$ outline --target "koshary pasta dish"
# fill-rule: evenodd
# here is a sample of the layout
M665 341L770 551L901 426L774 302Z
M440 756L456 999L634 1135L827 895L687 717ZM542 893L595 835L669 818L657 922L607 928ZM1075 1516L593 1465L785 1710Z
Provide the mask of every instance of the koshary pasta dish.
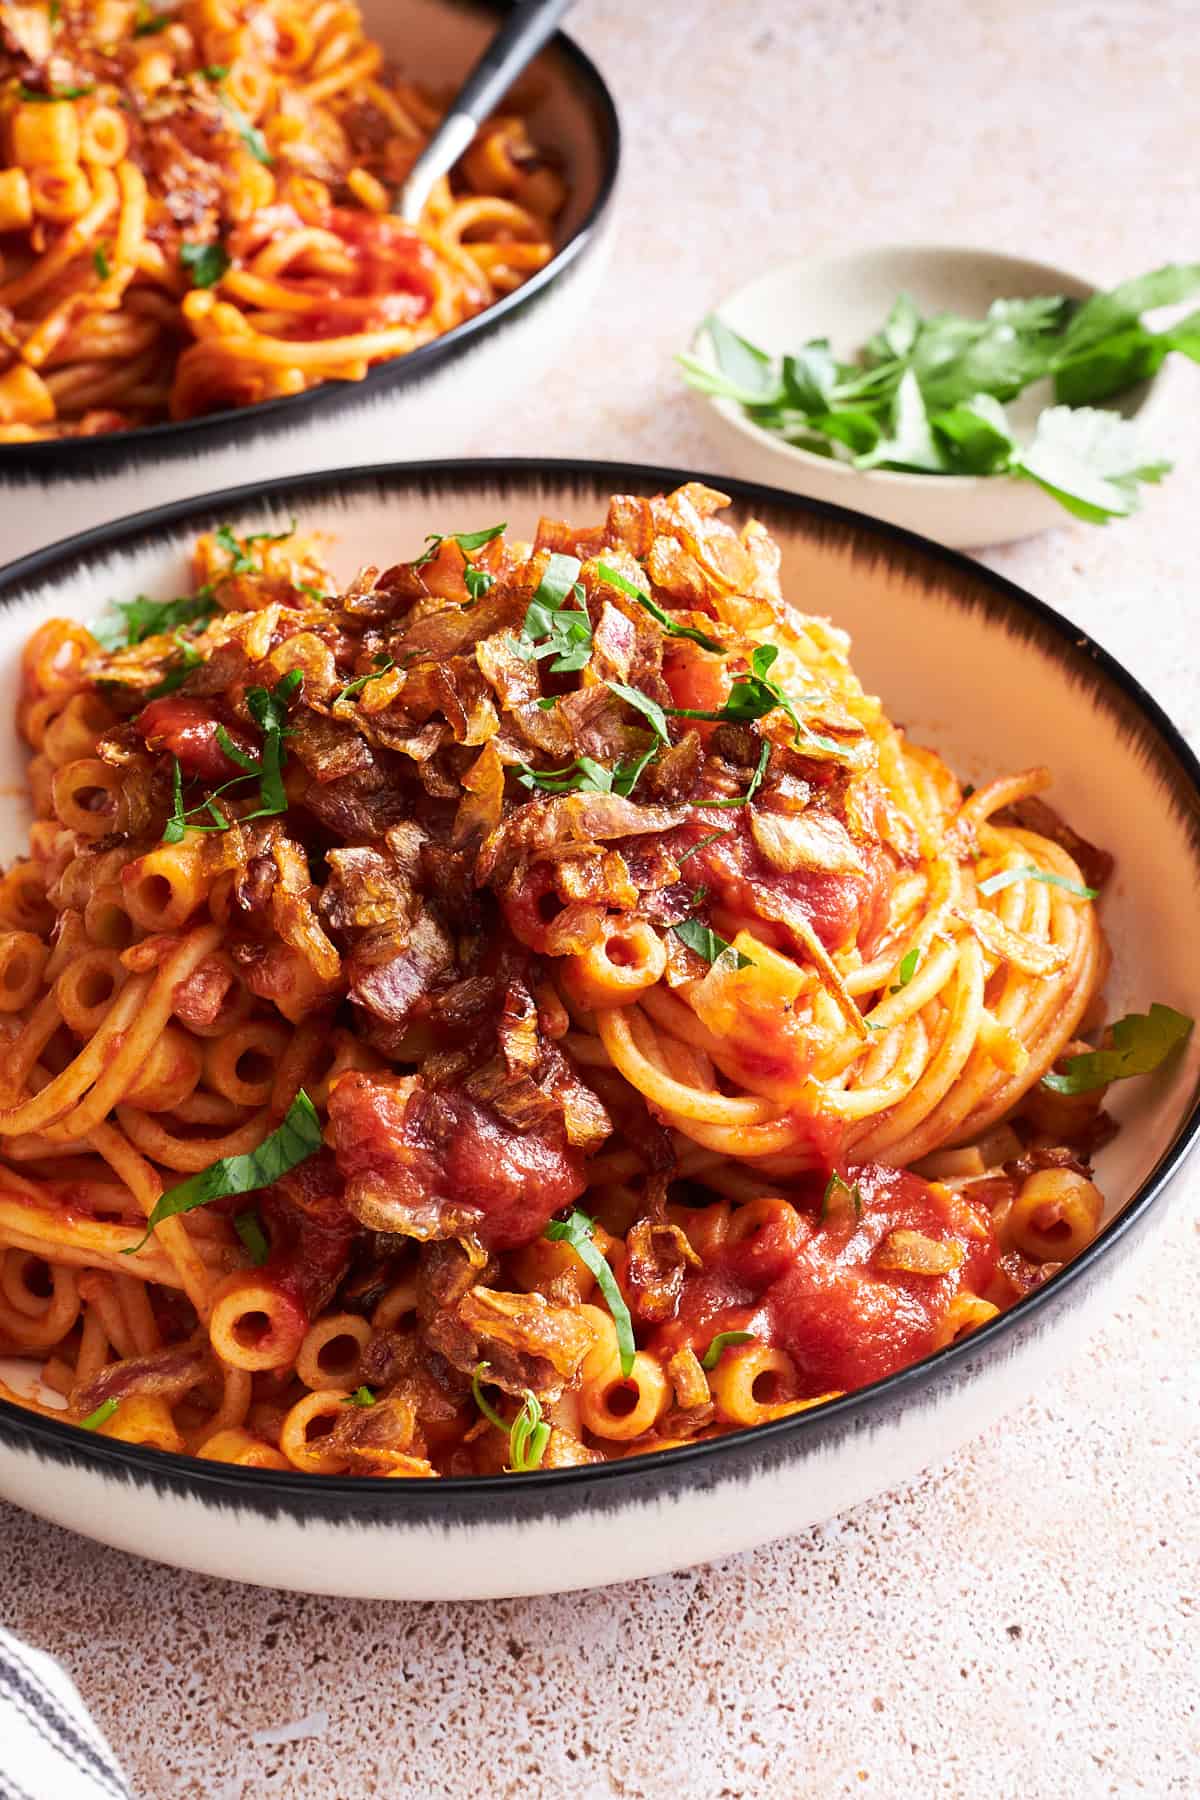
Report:
M1088 1159L1115 1127L1100 1107L1109 1081L1155 1068L1192 1024L1160 1003L1103 1029L1098 998L1108 958L1095 902L1111 863L1044 804L1045 769L1003 776L973 791L899 729L853 675L845 633L783 597L778 550L761 525L722 523L723 496L693 483L664 498L614 497L599 526L543 520L530 544L495 524L430 536L418 555L340 588L303 529L218 530L197 541L193 593L123 602L94 630L52 619L27 644L20 714L36 816L28 853L0 881L0 999L6 1031L0 1111L0 1352L35 1362L38 1380L4 1396L115 1439L251 1467L408 1478L556 1469L686 1444L812 1408L955 1342L1031 1291L1092 1238L1102 1214Z
M349 0L16 0L0 5L0 443L94 435L292 395L329 379L355 380L478 313L548 263L566 189L551 152L535 143L514 104L488 121L449 179L438 181L417 227L389 215L391 200L440 120L442 109L430 93L391 72Z

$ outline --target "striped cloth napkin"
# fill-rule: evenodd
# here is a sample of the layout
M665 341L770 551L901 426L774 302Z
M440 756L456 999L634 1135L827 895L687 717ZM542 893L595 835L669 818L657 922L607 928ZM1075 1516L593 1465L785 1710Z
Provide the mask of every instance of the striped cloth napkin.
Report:
M72 1680L59 1663L0 1628L0 1800L133 1800L132 1792L113 1752L90 1717Z

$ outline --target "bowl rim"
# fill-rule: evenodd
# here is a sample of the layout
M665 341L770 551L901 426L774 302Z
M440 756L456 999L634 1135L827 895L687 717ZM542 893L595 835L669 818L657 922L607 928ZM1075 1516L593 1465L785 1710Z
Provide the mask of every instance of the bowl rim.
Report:
M0 444L0 480L52 472L57 476L100 471L106 460L149 463L155 457L200 453L230 441L239 431L271 430L319 411L344 409L387 390L416 384L445 361L496 331L513 315L544 296L591 245L613 202L623 156L622 128L614 94L594 61L575 39L559 29L538 55L559 58L584 111L590 102L602 167L596 193L586 212L546 264L515 289L457 325L403 355L375 364L360 381L327 379L302 392L180 420L168 420L97 435ZM503 17L511 10L512 0L446 0L451 10L485 12Z
M448 1476L429 1482L245 1468L106 1438L0 1399L0 1441L34 1443L54 1458L86 1463L121 1478L133 1476L188 1489L204 1499L270 1504L273 1495L291 1511L318 1502L325 1517L343 1501L349 1518L369 1502L395 1520L425 1521L445 1499L447 1528L456 1521L452 1502L575 1495L594 1486L633 1498L642 1477L719 1465L756 1446L795 1449L807 1433L818 1442L825 1425L860 1415L857 1423L931 1384L981 1352L993 1351L1024 1323L1057 1305L1157 1204L1200 1138L1200 1078L1176 1126L1150 1171L1094 1239L1052 1278L972 1334L880 1379L807 1411L686 1445L602 1463L514 1475ZM357 465L277 477L170 501L69 536L0 568L0 611L39 586L70 577L90 556L172 536L191 522L199 527L258 505L299 505L321 495L345 500L360 488L369 493L457 482L533 484L553 479L596 487L598 493L671 489L692 480L710 485L738 502L801 515L848 533L889 542L989 590L1000 611L1033 620L1069 663L1088 668L1121 694L1155 733L1160 760L1175 763L1171 786L1186 793L1195 825L1196 857L1200 864L1200 759L1164 709L1121 662L1083 630L1020 585L971 557L888 521L762 483L660 465L576 458L495 457Z
M1006 475L994 476L925 473L917 471L858 468L832 457L824 457L785 440L744 416L739 403L725 396L688 389L702 403L734 429L757 445L803 467L902 491L941 492L962 498L969 493L1027 490L1029 485ZM870 245L816 259L797 256L778 259L724 295L695 326L687 342L687 352L699 360L709 362L701 347L706 334L706 319L760 285L783 278L796 269L833 269L889 254L972 257L986 263L1024 269L1069 282L1084 291L1079 297L1088 299L1105 290L1088 278L1058 265L1006 251L976 245L925 242ZM1142 418L1161 387L1163 369L1138 385L1147 391L1136 412Z

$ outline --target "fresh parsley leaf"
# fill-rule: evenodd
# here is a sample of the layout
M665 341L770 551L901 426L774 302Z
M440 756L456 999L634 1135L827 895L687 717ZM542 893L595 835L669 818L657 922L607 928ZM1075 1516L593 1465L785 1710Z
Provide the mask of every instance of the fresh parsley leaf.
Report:
M921 315L915 303L907 293L901 293L893 304L885 321L881 332L885 353L897 358L906 358L915 345L922 322Z
M608 793L614 791L615 773L586 755L581 755L563 770L537 771L525 764L521 764L518 779L521 785L530 789L537 788L552 794L571 792Z
M372 1407L377 1403L375 1394L368 1386L362 1385L351 1393L343 1397L342 1404L362 1408Z
M119 622L98 621L92 628L93 634L106 650L135 646L150 637L170 633L182 626L208 620L219 610L211 586L207 584L194 594L165 601L154 601L143 595L130 602L115 602L115 611L122 616Z
M551 1435L551 1428L543 1419L540 1402L531 1389L525 1389L522 1404L512 1424L509 1437L510 1447L508 1470L513 1473L531 1472L540 1467Z
M171 23L171 15L164 13L157 13L147 0L138 0L133 33L134 38L159 33Z
M380 675L390 672L395 666L393 659L389 656L377 656L374 660L374 667L371 671L354 679L344 686L334 698L334 704L350 699L361 692L366 685Z
M712 652L724 654L724 647L719 640L695 628L679 624L645 592L607 564L598 562L596 572L600 578L640 604L660 625L669 635L690 640Z
M182 684L190 670L202 664L205 660L183 636L181 628L177 628L174 634L174 640L178 653L177 659L160 680L146 691L145 697L147 701L159 698L177 690Z
M101 244L94 249L92 258L94 270L101 281L107 281L111 274L111 267L105 245Z
M263 1229L257 1209L251 1208L235 1216L233 1221L235 1232L249 1253L254 1266L261 1267L267 1262L270 1251L268 1241Z
M86 85L62 88L45 92L20 84L17 89L18 99L28 103L49 103L72 100L90 95L95 91L94 85Z
M282 770L287 758L283 740L289 734L286 721L291 700L301 685L303 678L300 669L292 669L284 675L271 691L256 686L248 689L245 697L248 710L264 736L261 762L250 772L258 772L260 779L260 807L247 818L268 816L286 811L287 801L282 779ZM250 767L239 755L232 758L244 767Z
M210 83L217 84L227 77L230 65L213 65L203 66L199 73Z
M549 1241L567 1241L595 1278L601 1293L614 1319L622 1374L626 1378L632 1371L636 1348L632 1320L626 1303L608 1262L594 1241L594 1221L580 1210L574 1209L566 1221L554 1221L546 1226L543 1235Z
M1152 1003L1147 1015L1129 1014L1112 1025L1113 1046L1067 1058L1064 1073L1051 1072L1042 1077L1042 1085L1062 1094L1075 1095L1106 1085L1112 1081L1151 1072L1158 1068L1176 1048L1186 1042L1192 1033L1194 1020L1160 1003Z
M181 264L189 271L194 288L208 288L216 285L229 269L230 259L224 247L218 242L204 243L183 242L180 246L179 255Z
M543 1419L540 1402L531 1389L525 1389L521 1406L510 1425L484 1395L482 1383L489 1365L480 1361L472 1374L472 1392L478 1409L495 1428L509 1437L508 1473L530 1472L540 1467L551 1435L551 1428Z
M861 468L890 467L936 473L945 470L945 459L932 433L920 382L912 369L907 369L901 378L893 401L890 433L883 435L871 450L856 457L856 466Z
M116 1397L111 1397L101 1402L97 1408L84 1419L79 1422L79 1428L90 1431L95 1431L112 1418L119 1408L120 1404L120 1399Z
M614 693L646 718L659 742L669 745L670 741L664 708L659 703L636 688L624 683L607 681L605 685Z
M224 92L218 95L220 103L227 113L236 132L252 156L264 166L273 166L273 160L268 150L265 138L260 130L251 123Z
M914 945L904 956L899 966L897 982L889 988L889 994L896 994L903 990L911 981L918 968L921 958L921 952L919 947Z
M678 359L692 385L704 391L735 399L745 404L778 402L783 396L781 377L775 373L769 356L735 332L714 314L707 317L703 326L718 366L716 371L691 355L681 355Z
M142 1248L161 1221L190 1211L227 1196L256 1191L267 1186L316 1153L322 1147L322 1130L317 1112L305 1091L301 1088L282 1122L256 1150L244 1155L223 1158L162 1194L148 1219L146 1233L137 1245L121 1254L131 1255Z
M488 571L469 563L464 572L464 579L470 603L474 603L483 597L495 583L496 577Z
M706 1371L712 1372L716 1367L725 1348L731 1345L757 1341L755 1333L739 1330L717 1333L712 1339L701 1361L701 1367Z
M289 527L282 531L273 533L266 531L249 534L239 540L229 524L222 525L214 533L214 541L231 557L231 565L225 574L232 576L250 573L262 574L262 566L247 553L252 545L263 542L271 543L284 541L295 534L297 522L294 516Z
M698 917L691 917L673 926L674 933L686 946L710 964L716 963L718 959L728 954L730 967L738 970L752 965L752 960L738 951Z
M847 1220L851 1214L856 1222L863 1217L863 1202L860 1188L857 1182L852 1186L835 1170L830 1176L823 1194L820 1215L821 1222L836 1222L840 1219Z
M465 555L480 548L502 535L507 528L507 521L497 525L472 532L449 534L428 533L426 537L427 548L412 562L411 567L419 569L434 558L443 542L454 541Z
M828 411L838 376L838 367L827 340L811 340L797 353L782 357L781 368L785 405L804 415L819 414Z
M1109 292L1092 296L1076 309L1063 336L1058 362L1067 360L1099 341L1138 322L1141 313L1184 301L1200 290L1200 263L1168 265L1120 284Z
M679 856L674 859L679 866L691 856L716 841L735 835L732 831L715 831L702 838L691 845Z
M764 742L761 748L758 764L751 778L745 793L738 797L694 802L697 807L712 808L739 808L746 805L752 800L763 780L769 761L772 747L769 742Z
M842 747L829 737L812 731L798 713L795 701L768 674L779 654L776 645L758 645L752 653L749 673L736 679L723 708L716 711L667 707L668 715L714 721L745 723L759 720L777 709L784 711L794 726L794 742L802 751L806 745L836 755L845 755Z
M1098 890L1078 884L1053 872L1041 870L1032 865L1005 869L979 883L979 893L989 897L1020 881L1028 879L1065 890L1082 899L1091 900L1097 898Z
M472 1375L472 1393L479 1411L497 1429L504 1433L509 1432L508 1424L484 1394L482 1383L489 1366L485 1360L476 1365Z
M987 475L1003 471L1015 448L1001 403L988 394L979 394L954 407L931 415L929 422L933 434L943 445L950 465L955 473L970 475Z
M1032 443L1012 457L1011 472L1033 479L1074 515L1092 523L1104 523L1108 518L1126 516L1138 509L1138 483L1156 483L1172 468L1168 461L1150 459L1143 451L1136 423L1110 411L1054 406L1041 413Z
M581 566L578 559L567 554L553 553L527 610L519 638L510 638L509 643L515 654L527 661L555 657L549 666L552 673L572 672L585 666L590 659L592 647L591 626L585 609L565 606L568 597L581 601L584 593L577 580Z

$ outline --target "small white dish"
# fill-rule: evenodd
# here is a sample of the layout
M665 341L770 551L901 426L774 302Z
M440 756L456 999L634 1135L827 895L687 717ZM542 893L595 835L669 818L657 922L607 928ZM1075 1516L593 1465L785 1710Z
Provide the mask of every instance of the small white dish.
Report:
M834 354L847 361L879 327L899 293L909 293L923 314L945 311L981 318L994 299L1054 295L1083 299L1098 291L1093 283L1056 266L975 248L897 245L856 252L826 260L795 259L775 266L711 308L723 322L771 355L793 350L814 337L829 337ZM792 445L748 419L737 402L693 392L724 466L739 475L863 512L959 549L1002 544L1066 522L1064 509L1033 482L1004 477L948 476L859 469ZM1038 413L1053 401L1046 382L1028 388L1006 409L1019 437L1031 437ZM1150 398L1161 387L1162 375L1104 403L1124 416L1145 418ZM702 324L687 348L708 367L717 365Z

